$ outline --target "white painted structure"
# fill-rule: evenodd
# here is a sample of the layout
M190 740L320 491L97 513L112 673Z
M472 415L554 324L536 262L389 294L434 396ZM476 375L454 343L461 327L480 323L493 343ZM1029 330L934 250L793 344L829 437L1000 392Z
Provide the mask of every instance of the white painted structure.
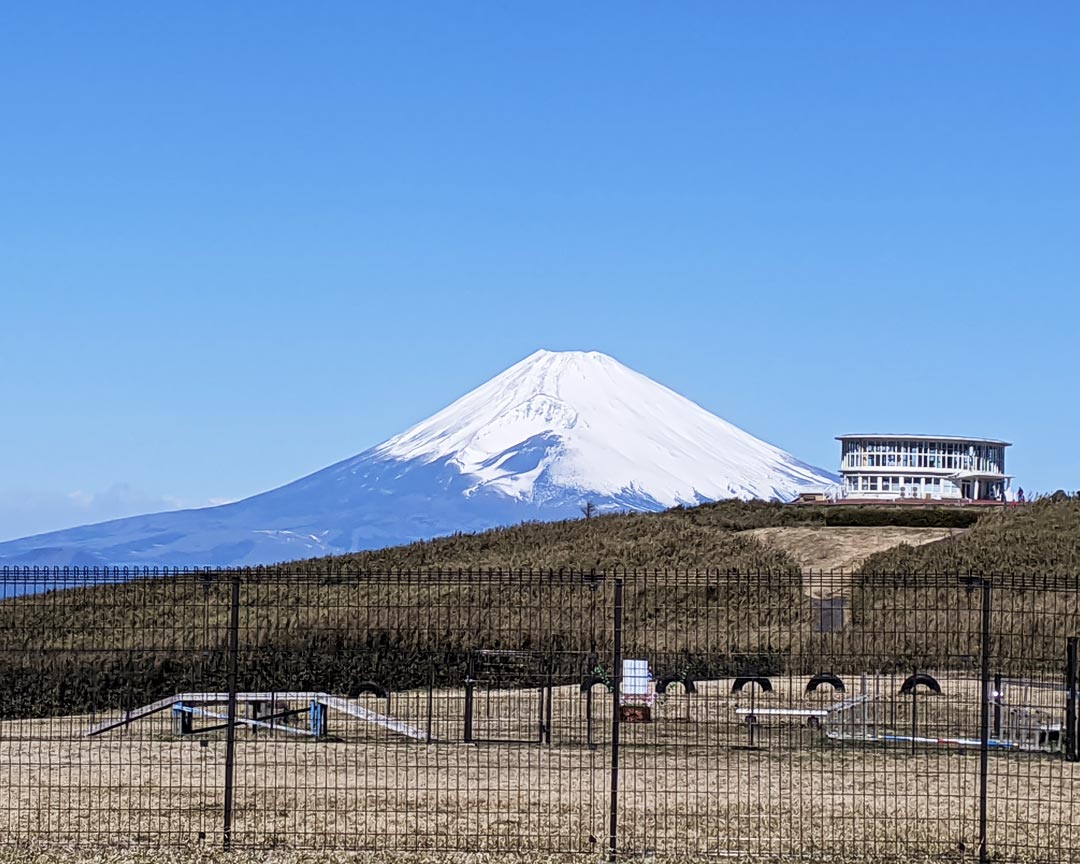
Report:
M622 666L622 684L621 693L623 697L639 698L647 696L651 692L650 687L652 679L647 659L624 659Z
M1005 449L1010 443L994 439L944 436L878 434L837 436L842 446L841 461L842 497L849 499L882 500L912 499L925 500L1002 500L1009 485L1010 476L1005 473Z
M360 721L374 725L413 739L429 740L426 733L403 722L369 710L353 700L321 692L240 692L235 695L236 703L249 705L255 703L278 705L290 703L305 703L336 711ZM230 694L223 692L193 692L173 695L133 710L126 711L120 716L97 724L84 733L85 737L92 737L120 728L168 709L185 710L196 715L222 720L229 719L220 711L208 710L206 706L223 705L229 702ZM237 725L296 734L312 734L272 719L268 722L238 715L234 718Z

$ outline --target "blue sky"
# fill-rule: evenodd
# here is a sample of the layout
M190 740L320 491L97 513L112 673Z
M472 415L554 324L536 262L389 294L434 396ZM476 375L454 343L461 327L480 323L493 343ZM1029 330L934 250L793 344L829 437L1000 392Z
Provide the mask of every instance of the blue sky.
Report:
M6 412L0 424L0 539L134 512L236 499L286 482L386 439L538 348L603 350L800 458L835 469L840 432L909 431L1000 436L1014 442L1008 465L1025 489L1080 488L1080 400L1077 396L1080 254L1080 8L1074 3L550 3L90 4L8 4L0 13L0 379Z

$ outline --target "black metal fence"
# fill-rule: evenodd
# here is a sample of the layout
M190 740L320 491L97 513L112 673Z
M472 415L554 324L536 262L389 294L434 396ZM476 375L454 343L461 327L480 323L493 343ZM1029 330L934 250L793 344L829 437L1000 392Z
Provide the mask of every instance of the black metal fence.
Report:
M1080 861L1080 775L1077 706L1080 581L1017 576L686 573L327 573L0 569L0 843L428 850L582 852L598 856L705 855L745 859Z

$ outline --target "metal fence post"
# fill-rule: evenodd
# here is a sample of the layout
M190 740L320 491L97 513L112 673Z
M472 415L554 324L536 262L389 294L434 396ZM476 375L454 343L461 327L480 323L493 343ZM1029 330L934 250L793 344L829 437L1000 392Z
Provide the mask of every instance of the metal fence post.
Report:
M995 674L994 678L993 701L993 735L996 737L1001 735L1002 711L1002 700L1003 676L1000 674Z
M465 743L473 743L473 737L474 683L474 667L473 652L468 653L465 683L464 708L464 730L463 735Z
M917 754L918 726L918 685L917 683L911 688L912 704L911 755ZM914 668L912 677L918 676L918 669Z
M611 776L609 813L610 817L609 862L616 862L618 841L618 791L619 771L620 709L620 698L622 678L623 595L623 579L615 578L614 612L613 681L613 698L611 744Z
M991 680L990 671L991 660L992 586L990 579L982 578L981 655L981 701L980 724L979 827L979 863L985 864L989 861L988 838L988 782L989 760Z
M553 694L555 673L554 671L555 661L553 653L549 659L547 674L547 681L545 689L545 700L546 718L544 728L545 744L550 746L552 742L553 712L554 706Z
M235 740L237 705L237 689L240 591L241 579L239 575L233 575L231 582L231 602L228 641L228 698L226 740L226 750L223 831L223 847L226 852L230 849L232 840L232 829L235 755Z
M1080 743L1077 739L1078 735L1077 722L1077 697L1078 655L1080 647L1080 637L1067 637L1066 678L1065 686L1066 704L1065 708L1066 724L1064 748L1064 759L1073 762L1080 761Z
M429 678L427 696L427 708L426 743L432 743L433 715L434 694L435 680L435 667L433 658L429 658Z

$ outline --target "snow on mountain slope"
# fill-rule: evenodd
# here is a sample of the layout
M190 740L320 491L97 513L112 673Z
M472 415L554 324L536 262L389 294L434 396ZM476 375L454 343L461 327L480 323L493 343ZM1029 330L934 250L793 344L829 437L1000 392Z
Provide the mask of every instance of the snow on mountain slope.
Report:
M220 507L140 516L0 543L0 564L85 564L232 565L264 563L371 548L460 531L473 531L529 519L575 518L583 501L591 500L602 510L627 509L652 510L731 497L789 500L801 491L831 487L837 479L744 432L669 389L599 353L538 351L422 422L378 446L280 488Z
M678 394L601 353L538 351L425 421L373 449L377 456L405 461L447 458L465 474L475 478L475 486L498 490L515 497L529 497L540 468L548 468L554 484L614 496L630 487L665 507L721 497L793 498L801 490L834 484L835 478L748 434ZM522 445L544 435L557 435L561 445L547 455L546 464L524 474L510 461Z

